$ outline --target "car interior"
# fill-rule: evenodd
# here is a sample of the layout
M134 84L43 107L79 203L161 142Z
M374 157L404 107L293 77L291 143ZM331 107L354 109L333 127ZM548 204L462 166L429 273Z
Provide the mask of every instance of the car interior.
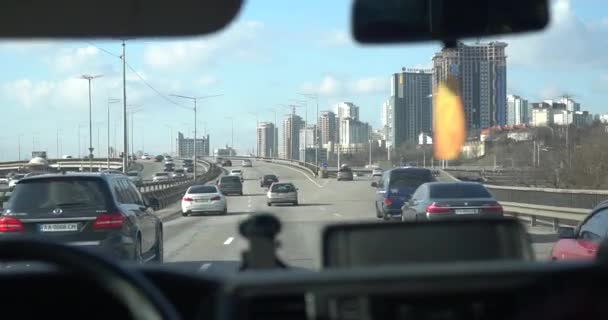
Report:
M240 223L238 232L249 241L235 274L192 273L170 263L151 265L119 263L97 253L38 239L5 236L0 239L0 304L7 319L59 318L64 319L331 319L550 319L604 319L608 316L606 288L608 284L608 244L601 244L597 260L559 263L532 262L530 244L518 220L509 219L445 221L414 224L375 223L371 224L354 222L332 225L326 228L321 239L323 268L317 272L290 268L277 257L277 236L281 231L280 221L272 215L254 214ZM221 31L237 16L243 4L241 0L209 0L141 1L7 0L0 11L0 37L4 39L120 39L129 38L199 36ZM549 0L517 0L503 1L481 0L450 1L446 0L355 0L352 4L352 34L359 43L371 45L439 40L447 47L454 46L459 39L543 30L549 20Z

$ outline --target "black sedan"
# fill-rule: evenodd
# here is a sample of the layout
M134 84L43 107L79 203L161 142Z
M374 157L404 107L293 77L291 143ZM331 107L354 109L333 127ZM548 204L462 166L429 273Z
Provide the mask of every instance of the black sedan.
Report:
M279 180L277 176L272 174L267 174L260 178L260 187L265 188L269 188L272 183L279 182Z
M52 240L98 251L118 258L140 262L163 262L163 231L162 222L153 212L153 207L157 207L158 201L154 199L146 202L131 180L127 176L97 173L76 174L44 175L21 179L16 186L5 209L0 217L0 236L24 235Z
M478 217L503 217L503 211L502 207L482 184L471 182L431 182L420 185L412 195L409 201L402 206L402 221L439 220Z

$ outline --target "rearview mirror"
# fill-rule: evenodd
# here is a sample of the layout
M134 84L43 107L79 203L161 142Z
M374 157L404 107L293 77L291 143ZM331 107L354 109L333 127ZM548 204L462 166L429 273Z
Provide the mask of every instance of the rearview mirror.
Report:
M147 205L155 210L159 209L160 208L160 204L158 199L156 198L150 198L148 199L147 200Z
M455 40L465 38L497 35L537 30L544 28L548 24L549 18L548 0L513 0L505 1L483 0L397 0L389 1L367 0L356 0L353 5L352 22L352 31L355 39L362 43L382 43L433 40Z
M558 238L563 239L574 239L576 236L575 229L572 227L558 227L557 234L558 234Z
M528 235L520 222L512 218L503 218L499 219L470 219L391 224L365 223L333 225L326 227L323 233L323 267L353 267L387 265L401 265L415 263L433 263L508 260L533 260L534 256ZM391 250L385 250L387 243L391 243Z
M378 185L377 182L372 182L371 185L371 187L376 187L377 189Z
M176 0L172 1L152 0L143 1L131 0L107 0L103 1L81 0L57 0L53 1L37 0L29 1L9 0L3 2L0 12L0 38L71 38L75 37L98 38L112 38L116 39L132 37L186 36L206 34L220 30L233 20L241 8L242 0Z

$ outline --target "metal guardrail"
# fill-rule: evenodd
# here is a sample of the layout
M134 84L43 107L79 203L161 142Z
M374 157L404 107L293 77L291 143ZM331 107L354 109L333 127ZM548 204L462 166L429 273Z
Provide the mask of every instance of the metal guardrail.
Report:
M538 223L551 225L556 230L558 226L563 225L571 226L579 224L589 214L591 209L601 202L608 199L608 191L604 190L585 190L542 188L516 187L505 186L485 185L486 187L501 204L506 213L528 220L533 227ZM456 181L459 180L449 173L442 170L440 174L448 180Z

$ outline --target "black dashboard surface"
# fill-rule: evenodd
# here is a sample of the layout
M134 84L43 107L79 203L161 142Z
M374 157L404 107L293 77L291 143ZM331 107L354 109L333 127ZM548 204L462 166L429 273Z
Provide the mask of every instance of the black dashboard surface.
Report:
M608 317L605 289L608 276L603 267L589 263L503 263L497 264L474 264L371 268L342 270L337 269L320 272L280 271L248 272L224 274L189 273L167 266L137 266L135 272L141 272L166 295L179 311L182 319L429 319L437 320L482 319L559 319L586 318L603 319ZM93 286L91 281L53 269L0 271L1 288L0 296L4 317L24 319L42 318L81 319L128 319L129 315L120 302Z

